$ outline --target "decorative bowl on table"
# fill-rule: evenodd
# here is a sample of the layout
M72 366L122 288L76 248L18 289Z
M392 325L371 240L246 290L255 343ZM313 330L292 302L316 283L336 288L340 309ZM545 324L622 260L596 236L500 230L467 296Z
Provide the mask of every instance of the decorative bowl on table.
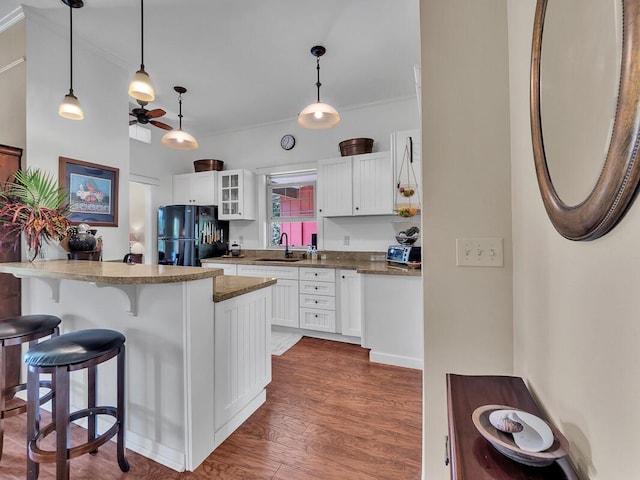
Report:
M536 416L508 406L500 405L485 405L477 408L472 415L472 420L477 430L494 448L507 457L519 463L536 467L544 467L567 455L569 451L569 444L566 438L553 426ZM501 425L501 414L506 414L506 428ZM496 424L502 429L496 428Z

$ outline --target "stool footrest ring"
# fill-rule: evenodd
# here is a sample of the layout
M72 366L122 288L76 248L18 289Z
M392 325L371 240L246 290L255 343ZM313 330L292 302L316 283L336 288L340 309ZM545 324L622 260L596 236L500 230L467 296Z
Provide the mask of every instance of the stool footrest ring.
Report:
M6 407L4 411L0 412L0 418L7 418L21 414L26 412L27 404L23 403L12 407ZM52 382L48 380L43 380L39 382L40 384L40 388L46 388L51 390L41 397L38 404L43 405L53 398L54 394L52 387ZM5 395L13 396L18 392L26 390L26 382L7 389Z
M55 423L51 423L41 429L35 439L30 441L28 447L29 458L34 461L40 463L56 463L56 451L44 450L39 447L39 442L56 429ZM107 431L97 437L93 440L71 448L67 449L67 458L72 459L84 454L97 451L96 450L102 445L112 438L119 430L120 424L116 421ZM70 421L72 422L81 418L97 415L109 415L117 419L117 409L114 407L102 407L98 406L77 411L70 415Z

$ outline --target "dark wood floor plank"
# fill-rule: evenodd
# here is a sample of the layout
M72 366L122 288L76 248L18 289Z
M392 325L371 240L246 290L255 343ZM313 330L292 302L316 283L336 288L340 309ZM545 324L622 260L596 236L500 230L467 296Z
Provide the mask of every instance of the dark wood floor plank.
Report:
M282 356L273 356L273 379L267 390L267 402L242 425L194 472L178 473L132 452L127 452L131 468L129 473L121 473L116 462L115 444L108 442L95 456L85 455L71 461L71 475L74 480L205 480L213 479L234 480L421 480L422 392L422 372L369 362L367 350L354 345L305 337ZM5 449L0 465L0 479L5 480L23 480L26 467L24 437L26 432L24 415L6 420ZM54 465L42 465L40 480L55 479ZM79 439L86 433L76 426L72 434Z

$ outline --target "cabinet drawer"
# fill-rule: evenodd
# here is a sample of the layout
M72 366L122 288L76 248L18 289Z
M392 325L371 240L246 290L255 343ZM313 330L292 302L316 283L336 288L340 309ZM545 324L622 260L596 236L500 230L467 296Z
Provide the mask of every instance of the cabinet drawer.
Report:
M300 328L329 332L335 332L335 311L306 308L300 308Z
M324 282L308 281L300 281L299 292L301 294L323 295L330 296L335 296L335 283Z
M301 308L314 308L326 310L335 310L335 306L336 304L334 296L311 295L307 294L302 294L304 295L300 295L299 304Z
M304 268L300 267L300 280L322 281L325 282L335 282L335 269L315 268Z

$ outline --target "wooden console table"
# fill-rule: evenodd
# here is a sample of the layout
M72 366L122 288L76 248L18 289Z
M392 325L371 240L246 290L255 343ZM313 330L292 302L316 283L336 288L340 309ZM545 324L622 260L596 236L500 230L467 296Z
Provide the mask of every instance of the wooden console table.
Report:
M490 404L507 405L533 414L541 418L546 419L521 378L506 376L472 376L447 374L448 417L449 431L449 444L447 454L451 464L451 479L456 480L578 480L578 476L566 457L546 467L531 467L516 462L499 453L476 429L472 420L472 413L477 407Z

